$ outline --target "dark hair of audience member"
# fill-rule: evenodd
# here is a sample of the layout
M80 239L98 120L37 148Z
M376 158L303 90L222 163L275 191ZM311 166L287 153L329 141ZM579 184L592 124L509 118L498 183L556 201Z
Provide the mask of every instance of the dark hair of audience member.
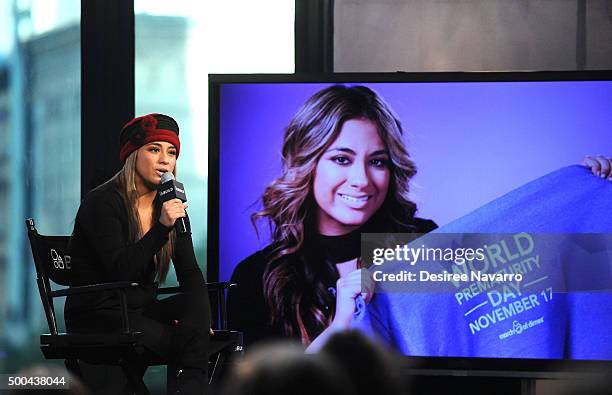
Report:
M283 341L257 345L237 364L227 379L221 394L228 395L283 395L287 394L298 395L351 395L355 393L351 384L343 369L339 368L331 359L323 355L311 354L305 354L302 346L292 342Z
M390 395L401 394L400 376L399 364L393 362L394 355L387 351L381 346L357 331L347 331L334 334L321 349L320 353L330 358L338 365L344 369L356 391L356 395L377 393Z

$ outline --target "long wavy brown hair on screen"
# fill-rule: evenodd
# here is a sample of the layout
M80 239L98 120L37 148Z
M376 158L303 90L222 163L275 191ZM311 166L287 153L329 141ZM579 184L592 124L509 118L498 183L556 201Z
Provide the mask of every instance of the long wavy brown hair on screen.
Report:
M416 173L416 167L410 158L402 138L403 132L400 122L391 109L373 90L363 86L334 85L318 92L308 99L292 119L285 131L282 152L282 174L267 187L262 197L262 210L253 214L251 218L254 226L259 219L267 218L272 236L274 248L264 274L263 282L265 298L270 311L272 324L281 326L287 336L300 336L303 343L308 344L330 324L335 309L326 307L334 304L324 278L335 281L338 276L334 265L317 259L316 248L309 248L312 233L316 233L316 204L313 197L312 188L316 165L322 155L338 136L344 123L352 119L367 119L376 124L379 134L389 153L391 180L385 201L370 221L377 220L390 224L407 225L413 217L417 207L409 198L409 181Z
M121 170L117 173L108 181L103 185L111 184L117 191L121 197L127 210L128 216L128 237L131 242L135 243L143 237L143 232L137 207L138 193L136 189L135 179L136 175L136 165L138 149L128 156ZM155 255L154 259L156 267L156 275L157 281L163 283L168 275L170 261L172 257L176 235L174 229L169 233L169 239ZM156 199L154 203L152 221L154 225L159 219L161 212L161 205ZM176 177L176 166L173 172Z

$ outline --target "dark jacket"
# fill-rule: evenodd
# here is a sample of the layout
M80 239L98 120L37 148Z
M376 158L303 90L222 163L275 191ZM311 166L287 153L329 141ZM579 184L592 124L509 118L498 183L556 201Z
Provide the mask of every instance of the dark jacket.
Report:
M158 222L137 242L131 242L128 237L128 214L127 209L113 182L109 182L90 192L83 201L76 216L74 230L69 247L72 269L72 285L84 285L104 282L121 281L137 282L139 286L129 290L127 296L130 311L141 311L143 307L155 300L157 288L155 266L153 257L169 239L170 229ZM119 303L117 292L110 292L84 294L67 297L65 308L65 319L68 327L78 322L81 314L98 311L119 310ZM202 285L204 281L195 257L190 232L177 238L172 259L179 284L186 288Z
M286 337L283 328L279 325L272 325L270 313L264 297L263 278L274 247L271 245L254 253L239 263L234 270L231 281L239 284L228 293L228 315L229 327L235 330L243 331L245 345L249 345L262 340ZM433 221L414 217L411 229L402 232L421 233L428 233L438 227ZM320 280L325 282L326 287L334 287L337 279L337 273Z

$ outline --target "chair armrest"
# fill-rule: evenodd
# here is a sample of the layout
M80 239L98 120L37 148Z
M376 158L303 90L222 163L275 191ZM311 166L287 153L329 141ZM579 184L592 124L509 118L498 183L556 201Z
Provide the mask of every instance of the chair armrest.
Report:
M159 288L157 291L157 295L161 295L172 294L180 293L182 292L182 288L179 286L174 286L176 287L171 287Z
M52 291L48 294L52 297L58 297L72 295L95 292L99 292L113 290L129 288L139 286L139 284L137 283L126 281L121 281L119 282L103 283L99 284L80 286L72 287L55 291Z
M209 290L222 290L231 288L236 286L239 284L232 282L211 282L206 284Z

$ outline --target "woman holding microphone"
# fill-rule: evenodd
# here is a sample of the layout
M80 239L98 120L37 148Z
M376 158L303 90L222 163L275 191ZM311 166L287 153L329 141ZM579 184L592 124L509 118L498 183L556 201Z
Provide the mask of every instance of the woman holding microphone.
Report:
M161 114L150 114L132 120L123 127L120 136L120 158L123 163L122 169L108 181L88 193L78 211L69 250L72 260L73 286L116 281L132 281L140 285L127 290L128 315L131 330L141 332L144 346L136 356L143 375L149 361L162 359L179 369L176 390L182 394L202 394L206 387L210 320L210 306L205 282L195 256L184 203L177 198L162 202L156 197L162 174L169 172L176 174L176 163L180 152L179 127L174 118ZM65 308L66 330L75 333L91 333L121 329L121 310L116 291L68 296ZM171 260L183 292L162 300L156 298L157 284L165 280ZM178 218L185 218L187 232L179 234L173 229Z

